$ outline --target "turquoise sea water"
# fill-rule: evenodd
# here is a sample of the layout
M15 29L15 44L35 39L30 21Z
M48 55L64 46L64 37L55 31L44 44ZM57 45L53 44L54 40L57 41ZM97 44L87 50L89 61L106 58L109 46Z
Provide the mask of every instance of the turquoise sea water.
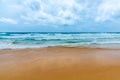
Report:
M76 33L72 32L6 32L2 33L1 31L0 36L0 49L13 49L30 48L39 48L53 46L60 46L77 47L88 47L105 48L120 48L120 32L108 32L104 33L94 32L74 32Z

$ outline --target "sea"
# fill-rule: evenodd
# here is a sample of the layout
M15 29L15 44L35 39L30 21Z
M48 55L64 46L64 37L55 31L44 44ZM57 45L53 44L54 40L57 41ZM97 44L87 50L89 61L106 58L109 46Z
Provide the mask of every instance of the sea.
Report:
M60 46L65 47L81 47L98 48L120 48L120 32L0 32L0 49L18 49L33 48L37 48L54 47Z

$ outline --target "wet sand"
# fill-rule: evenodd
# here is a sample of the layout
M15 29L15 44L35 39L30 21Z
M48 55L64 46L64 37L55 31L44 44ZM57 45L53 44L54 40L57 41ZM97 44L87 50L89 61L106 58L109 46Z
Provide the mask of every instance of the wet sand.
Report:
M0 80L120 80L120 49L104 49L86 48L80 48L70 47L72 48L64 47L50 47L52 48L35 49L31 49L13 50L0 50Z

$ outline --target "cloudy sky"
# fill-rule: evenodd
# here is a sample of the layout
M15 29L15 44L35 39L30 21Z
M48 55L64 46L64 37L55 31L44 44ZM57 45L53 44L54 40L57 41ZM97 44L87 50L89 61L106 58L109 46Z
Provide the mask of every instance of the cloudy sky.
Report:
M106 32L116 31L120 31L120 0L0 0L0 31L16 31L42 32L44 31L49 32L53 31L55 32L59 32L63 31L72 32L72 31L81 32L85 31L92 32L99 32L97 31L103 32L108 31Z

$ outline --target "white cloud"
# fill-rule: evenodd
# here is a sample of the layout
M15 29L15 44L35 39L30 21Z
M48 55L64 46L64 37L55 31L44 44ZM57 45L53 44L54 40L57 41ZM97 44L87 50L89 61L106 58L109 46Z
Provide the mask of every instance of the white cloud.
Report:
M9 18L6 18L2 17L4 18L0 18L0 22L5 23L13 24L17 24L17 21L14 20Z
M96 21L102 21L103 22L109 20L113 21L115 16L118 15L120 15L120 0L103 0L103 1L98 7L96 19Z
M63 1L59 0L51 0L53 1L49 0L25 0L23 5L24 11L23 10L24 14L24 15L21 16L21 18L31 23L38 22L40 24L44 24L42 23L46 24L50 23L55 24L75 24L73 23L77 20L79 20L82 18L76 13L79 13L80 15L80 13L83 9L83 5L82 5L75 0L61 0Z
M120 0L8 0L0 0L0 17L9 17L15 19L21 23L28 24L37 24L41 25L48 24L48 25L50 24L65 25L63 24L73 25L77 23L79 24L82 22L86 22L86 23L90 21L91 22L95 22L93 21L100 22L104 22L109 20L110 21L117 21L119 17L120 13ZM18 23L13 20L12 21L8 19L9 20L6 22ZM3 22L4 18L3 20L0 22ZM5 12L7 11L8 13Z

